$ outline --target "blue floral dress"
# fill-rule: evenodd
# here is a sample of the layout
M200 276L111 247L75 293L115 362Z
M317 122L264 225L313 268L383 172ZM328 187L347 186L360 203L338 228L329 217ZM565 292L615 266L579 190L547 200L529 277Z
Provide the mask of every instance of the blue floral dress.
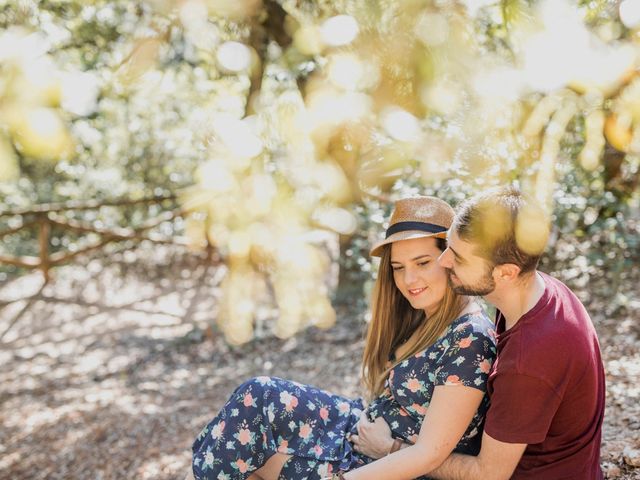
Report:
M472 313L461 316L453 322L433 345L396 365L387 379L384 391L365 408L362 399L349 399L306 385L273 377L256 377L239 386L218 414L201 432L193 444L193 472L197 480L245 480L276 452L292 455L280 472L279 480L318 480L337 470L349 471L374 460L354 451L347 437L349 433L357 433L356 425L363 410L372 421L381 415L389 425L395 437L415 442L435 387L439 385L463 385L485 391L485 385L496 352L494 324L483 313ZM483 419L489 403L486 395L467 430L456 447L457 452L476 455L479 450Z

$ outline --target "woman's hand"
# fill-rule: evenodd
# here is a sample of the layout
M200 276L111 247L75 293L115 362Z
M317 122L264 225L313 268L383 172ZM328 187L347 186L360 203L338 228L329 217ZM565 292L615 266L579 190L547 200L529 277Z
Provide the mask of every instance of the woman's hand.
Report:
M381 417L377 417L374 422L370 421L363 411L357 425L358 434L349 436L349 440L353 443L355 451L374 459L378 459L387 455L393 444L393 440L390 428L386 421Z

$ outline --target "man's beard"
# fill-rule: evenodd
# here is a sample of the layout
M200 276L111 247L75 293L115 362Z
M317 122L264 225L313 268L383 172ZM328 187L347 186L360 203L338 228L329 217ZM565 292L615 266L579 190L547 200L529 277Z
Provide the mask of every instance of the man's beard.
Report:
M476 296L483 296L491 293L495 288L495 282L489 272L474 285L469 285L461 284L457 285L453 283L451 276L453 272L451 269L447 269L447 277L449 285L454 292L459 295Z

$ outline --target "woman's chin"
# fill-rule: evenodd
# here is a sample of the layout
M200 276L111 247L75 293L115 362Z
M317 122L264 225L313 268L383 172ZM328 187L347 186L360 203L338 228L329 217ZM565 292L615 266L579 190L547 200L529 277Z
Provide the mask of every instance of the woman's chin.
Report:
M424 299L416 299L412 300L408 300L413 309L418 310L423 310L428 315L432 314L433 312L437 310L438 304Z
M413 301L409 301L412 307L417 310L424 310L429 307L429 302L427 302L423 300L414 299Z

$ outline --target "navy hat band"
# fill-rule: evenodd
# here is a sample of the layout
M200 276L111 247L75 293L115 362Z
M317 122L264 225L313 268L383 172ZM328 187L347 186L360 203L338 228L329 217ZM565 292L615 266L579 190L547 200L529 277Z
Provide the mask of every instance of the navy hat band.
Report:
M413 230L422 231L435 234L440 233L446 232L448 229L445 227L429 223L410 221L404 222L399 222L389 227L386 231L386 238L388 238L392 235L399 232Z

